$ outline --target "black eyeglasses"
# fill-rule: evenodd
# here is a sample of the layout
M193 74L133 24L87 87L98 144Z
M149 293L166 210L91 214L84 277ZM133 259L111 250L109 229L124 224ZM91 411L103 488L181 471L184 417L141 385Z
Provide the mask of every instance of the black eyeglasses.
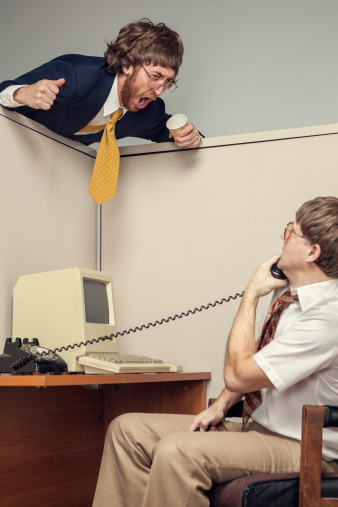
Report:
M309 241L310 241L309 239L295 232L293 228L293 222L289 222L285 228L283 236L284 241L287 241L292 233L300 237Z
M177 83L175 81L171 80L167 80L162 77L155 74L149 74L142 64L142 67L148 75L149 79L147 83L149 87L156 90L157 89L163 86L164 90L165 93L169 94L175 91L178 87Z

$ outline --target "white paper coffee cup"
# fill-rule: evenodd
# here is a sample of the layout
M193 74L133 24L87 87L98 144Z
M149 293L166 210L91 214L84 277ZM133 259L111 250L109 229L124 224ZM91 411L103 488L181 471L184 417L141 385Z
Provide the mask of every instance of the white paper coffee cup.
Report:
M183 114L176 114L168 119L166 125L173 137L178 137L183 129L186 127L187 123L187 117Z

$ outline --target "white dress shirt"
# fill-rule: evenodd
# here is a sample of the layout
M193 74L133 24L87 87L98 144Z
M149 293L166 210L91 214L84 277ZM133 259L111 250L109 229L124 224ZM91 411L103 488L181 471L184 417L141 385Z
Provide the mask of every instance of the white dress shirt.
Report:
M15 91L23 86L24 85L12 85L4 89L0 94L0 105L10 108L14 108L22 106L22 105L18 103L13 99L13 95Z
M270 343L254 355L254 359L273 384L273 387L262 390L262 404L250 415L253 420L272 431L299 440L301 439L302 406L306 404L317 405L338 405L338 279L334 279L327 281L301 287L291 291L298 294L299 303L295 302L283 311L277 326L275 337ZM338 459L338 428L325 428L323 432L323 458L327 460ZM273 301L277 299L286 289L274 294Z

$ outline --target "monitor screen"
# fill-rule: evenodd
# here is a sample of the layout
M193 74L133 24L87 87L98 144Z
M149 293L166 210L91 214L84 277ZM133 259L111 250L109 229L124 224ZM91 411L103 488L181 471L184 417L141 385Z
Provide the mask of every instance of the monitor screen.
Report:
M84 292L85 308L86 322L92 323L103 324L109 324L109 310L107 292L105 283L87 279L83 279Z

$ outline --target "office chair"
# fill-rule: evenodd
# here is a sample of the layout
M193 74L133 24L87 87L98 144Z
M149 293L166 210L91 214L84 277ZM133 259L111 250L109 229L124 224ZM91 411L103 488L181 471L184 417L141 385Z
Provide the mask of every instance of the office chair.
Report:
M338 507L338 473L324 474L323 477L321 472L322 450L322 427L338 426L338 406L319 406L305 405L303 409L302 430L302 440L300 473L284 474L261 474L242 477L227 483L214 485L208 493L211 507L321 507ZM241 405L237 410L235 406L232 415L238 416L241 412ZM214 401L210 399L209 404Z

